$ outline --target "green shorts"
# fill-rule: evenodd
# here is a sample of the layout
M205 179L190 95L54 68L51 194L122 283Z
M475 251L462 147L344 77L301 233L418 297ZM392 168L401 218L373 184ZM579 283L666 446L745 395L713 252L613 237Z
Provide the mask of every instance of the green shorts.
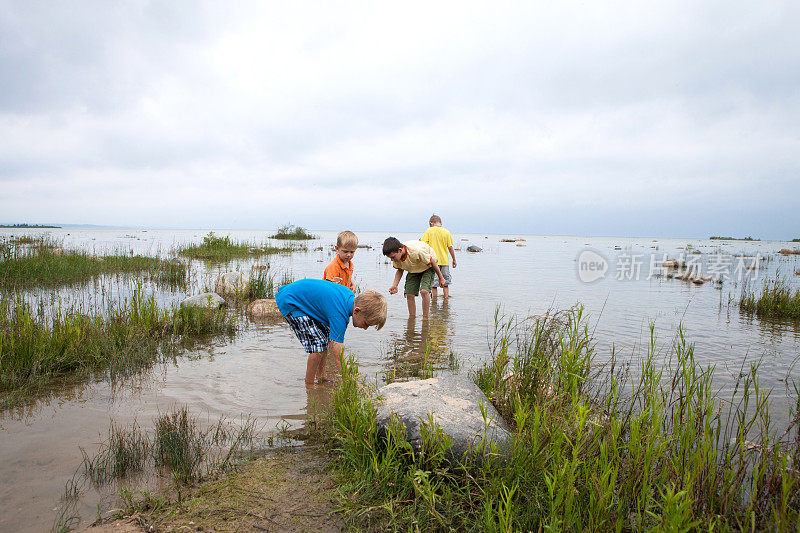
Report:
M434 275L434 268L428 268L427 270L417 273L407 273L404 289L404 294L408 295L410 294L417 296L421 289L430 292Z

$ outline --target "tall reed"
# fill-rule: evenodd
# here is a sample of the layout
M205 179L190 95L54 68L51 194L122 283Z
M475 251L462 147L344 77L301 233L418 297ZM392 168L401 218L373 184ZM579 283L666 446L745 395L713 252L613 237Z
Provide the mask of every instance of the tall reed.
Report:
M299 248L292 246L275 247L271 246L257 246L252 244L234 241L228 236L218 236L211 232L203 238L203 243L186 246L178 250L178 254L182 256L197 259L213 262L221 262L239 258L256 257L271 254L294 251Z
M717 396L713 383L714 368L700 366L680 329L668 353L660 353L652 328L650 341L638 364L620 365L614 356L604 366L595 363L593 343L580 308L522 321L497 314L489 361L477 371L474 378L513 429L513 442L507 458L491 461L478 471L438 464L430 467L411 455L395 435L381 440L374 429L374 407L359 383L352 363L343 367L343 380L334 402L332 433L339 444L343 472L348 472L344 493L357 495L345 501L353 526L371 528L581 531L702 530L795 530L800 524L800 440L796 407L792 418L777 428L769 413L769 393L757 380L758 365L744 366L731 398Z
M791 287L786 278L777 277L773 279L766 279L759 295L744 287L739 304L741 311L748 313L753 313L760 317L769 318L787 318L796 320L800 319L800 289Z
M24 289L34 287L50 287L85 282L97 276L115 273L143 273L157 283L172 286L182 286L187 278L187 266L180 262L145 256L124 254L95 256L85 251L73 250L65 250L56 242L47 237L40 237L24 247L21 241L14 241L4 249L0 259L0 289Z
M0 394L3 404L58 377L107 373L109 377L125 376L164 357L174 354L177 340L212 333L232 335L238 328L236 317L219 310L195 308L159 309L153 296L145 297L139 289L120 305L110 305L102 316L90 316L78 313L55 312L48 318L38 313L34 314L21 298L0 297Z

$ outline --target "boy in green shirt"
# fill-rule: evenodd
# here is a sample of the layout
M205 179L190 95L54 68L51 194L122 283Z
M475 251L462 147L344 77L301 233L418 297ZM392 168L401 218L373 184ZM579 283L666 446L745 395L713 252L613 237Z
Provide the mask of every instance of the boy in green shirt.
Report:
M393 284L389 290L390 294L398 293L398 285L404 271L408 272L404 289L408 304L409 318L415 317L416 313L415 296L421 293L423 309L423 319L427 318L430 305L430 293L434 272L438 277L440 284L445 285L445 281L437 262L436 253L429 245L418 240L413 240L402 243L394 237L388 237L383 244L383 254L393 260L393 266L397 269Z

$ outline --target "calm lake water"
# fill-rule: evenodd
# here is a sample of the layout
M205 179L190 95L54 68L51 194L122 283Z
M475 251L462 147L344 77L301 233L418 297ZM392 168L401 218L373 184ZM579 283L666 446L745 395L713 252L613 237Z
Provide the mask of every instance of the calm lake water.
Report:
M619 356L637 358L648 343L651 322L665 356L681 323L700 363L716 366L715 380L724 395L744 361L761 361L761 383L773 389L773 418L788 420L786 381L800 377L796 364L800 350L800 324L767 322L740 314L737 303L744 281L759 290L765 277L781 274L797 287L798 256L776 256L788 243L636 238L454 234L458 266L453 271L452 299L434 302L429 321L408 319L404 296L387 294L395 271L379 251L387 233L359 232L360 243L373 247L356 252L354 282L363 289L377 289L387 296L390 315L382 331L347 329L346 348L357 356L362 371L381 382L385 374L412 374L429 344L431 357L442 371L456 362L463 373L486 360L495 311L520 316L540 315L582 303L593 328L598 361L608 358L612 345ZM162 364L115 385L104 382L85 383L22 408L0 412L0 531L43 531L51 526L65 485L82 462L81 447L91 456L106 437L111 421L124 426L137 421L144 429L152 429L152 419L175 406L188 406L192 414L212 422L223 416L234 420L251 413L268 433L280 426L301 427L310 402L325 402L325 391L306 391L303 381L307 356L286 325L261 325L243 320L243 331L232 340L219 340L190 349L174 363ZM67 248L79 248L102 254L118 252L170 256L181 244L201 242L206 230L182 231L119 229L62 229L54 230L0 230L0 235L49 233ZM305 242L309 251L269 257L271 272L292 274L293 278L319 277L332 256L336 232L321 231L319 240ZM112 277L77 287L31 294L87 310L130 294L130 282ZM721 288L712 283L697 285L672 279L652 277L651 264L660 264L664 255L696 261L704 273L711 270L728 277ZM234 269L249 272L252 261L237 261L221 267L192 261L192 289L175 293L145 285L163 305L177 304L186 296L211 286L220 272ZM113 486L100 492L90 491L81 499L82 526L115 503ZM237 240L261 244L266 241L267 231L216 231ZM584 280L605 263L605 276L588 284ZM482 253L466 253L467 245L481 246ZM418 238L420 234L394 234L402 240ZM524 238L517 242L500 242L504 238Z

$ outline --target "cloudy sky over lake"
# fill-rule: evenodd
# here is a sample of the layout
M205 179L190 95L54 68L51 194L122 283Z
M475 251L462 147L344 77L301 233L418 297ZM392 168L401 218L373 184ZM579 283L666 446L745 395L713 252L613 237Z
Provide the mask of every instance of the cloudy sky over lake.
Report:
M436 211L454 232L702 237L721 234L783 240L800 236L800 2L401 2L30 2L0 2L0 223L81 223L147 227L270 228L289 222L316 229L413 231L426 228L428 215Z

